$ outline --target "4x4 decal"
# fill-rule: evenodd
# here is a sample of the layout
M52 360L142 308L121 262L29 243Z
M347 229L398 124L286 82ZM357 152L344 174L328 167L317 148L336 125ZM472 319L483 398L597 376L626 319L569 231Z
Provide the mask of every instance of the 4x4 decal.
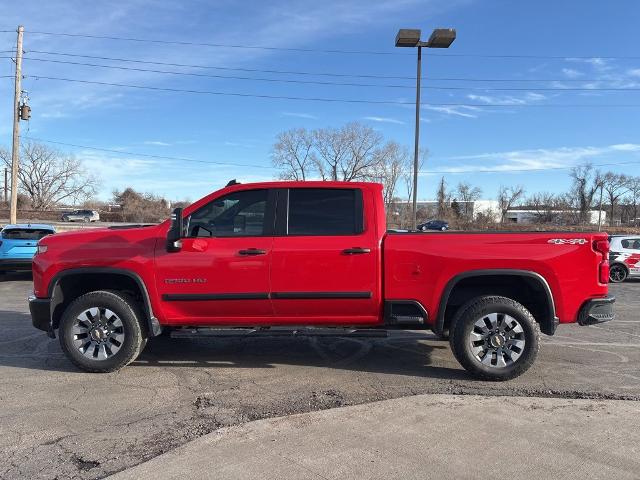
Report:
M559 245L569 244L572 245L583 245L587 243L587 240L583 238L575 238L571 239L550 239L547 243Z

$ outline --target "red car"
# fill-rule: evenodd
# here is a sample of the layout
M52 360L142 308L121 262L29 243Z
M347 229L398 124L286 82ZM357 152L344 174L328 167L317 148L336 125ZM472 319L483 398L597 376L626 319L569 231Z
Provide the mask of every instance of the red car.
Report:
M33 263L34 295L29 302L34 325L54 338L56 329L65 354L77 366L92 373L114 371L134 361L149 338L174 329L244 328L263 331L275 326L311 333L330 329L341 334L377 334L386 329L430 329L440 336L448 335L455 356L472 375L489 380L506 380L520 375L532 365L539 349L539 331L552 336L559 323L593 324L613 319L613 298L608 296L609 246L606 233L398 233L387 232L381 185L370 183L314 182L278 182L247 184L232 183L172 215L172 219L159 225L110 228L60 234L42 239Z

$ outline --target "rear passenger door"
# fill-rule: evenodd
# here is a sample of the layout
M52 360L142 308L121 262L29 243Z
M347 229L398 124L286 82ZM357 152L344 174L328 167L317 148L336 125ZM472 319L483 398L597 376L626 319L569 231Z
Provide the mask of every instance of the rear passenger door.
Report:
M276 319L284 323L328 325L335 324L370 324L379 321L380 303L380 248L374 222L365 222L364 210L373 212L373 198L368 191L355 188L292 188L279 191L277 212L276 235L274 239L271 275L271 297Z

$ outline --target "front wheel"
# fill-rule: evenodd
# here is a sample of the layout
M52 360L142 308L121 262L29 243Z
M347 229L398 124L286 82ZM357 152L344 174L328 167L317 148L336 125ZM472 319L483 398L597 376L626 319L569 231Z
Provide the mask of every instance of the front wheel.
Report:
M139 309L133 299L127 295L112 291L94 291L79 297L70 304L62 315L59 330L59 340L64 353L77 367L89 372L110 372L118 370L136 359L146 342L141 328Z
M610 267L610 273L609 278L612 283L620 283L625 281L628 275L626 270L623 266L619 264L615 264Z
M455 357L466 370L479 379L497 381L513 379L528 370L535 360L539 349L539 330L538 325L531 313L521 304L509 298L498 296L482 296L474 299L460 308L452 320L450 331L450 344Z

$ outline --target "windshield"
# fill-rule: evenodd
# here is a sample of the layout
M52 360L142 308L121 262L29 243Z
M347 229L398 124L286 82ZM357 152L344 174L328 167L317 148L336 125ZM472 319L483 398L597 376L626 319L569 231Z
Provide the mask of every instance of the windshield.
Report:
M55 232L49 229L38 229L16 228L4 229L1 234L3 239L24 240L38 240Z

